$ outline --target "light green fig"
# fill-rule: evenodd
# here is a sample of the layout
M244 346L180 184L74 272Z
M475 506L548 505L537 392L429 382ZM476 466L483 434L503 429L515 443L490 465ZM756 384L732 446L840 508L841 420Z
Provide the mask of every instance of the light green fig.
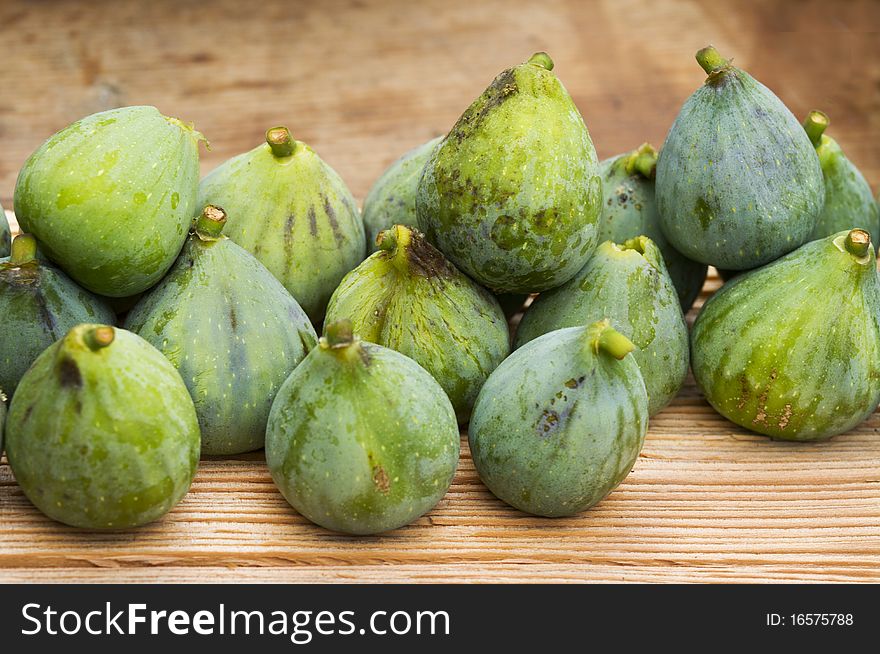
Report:
M647 142L636 150L604 160L599 164L602 177L604 202L600 222L600 242L608 240L618 244L641 235L649 237L661 251L670 277L676 289L684 313L690 309L703 286L707 272L707 266L689 259L677 251L667 240L660 227L660 219L656 204L654 182L657 158L657 152Z
M18 483L29 500L48 517L72 526L94 529L124 529L145 524L165 515L188 491L199 461L199 433L195 409L184 384L170 363L146 341L127 331L104 325L82 324L72 329L68 334L44 351L23 378L11 403L6 428L8 461Z
M198 143L204 137L181 121L161 115L155 107L141 106L109 110L83 118L52 136L29 157L19 174L14 193L14 208L22 231L36 235L44 252L78 283L93 292L111 297L126 297L144 290L158 282L174 261L186 237L195 208L199 170Z
M215 455L238 454L262 447L270 408L275 395L288 375L317 342L317 336L309 320L296 301L265 267L246 251L222 235L227 216L222 209L209 205L203 211L178 260L160 284L145 295L127 316L125 327L141 336L162 352L180 373L194 401L201 428L203 453Z
M2 206L0 204L0 258L9 256L11 247L11 232L9 224Z
M825 190L819 158L799 122L773 92L745 72L734 66L710 46L699 51L695 58L708 75L705 84L686 101L669 132L660 153L656 171L656 199L664 234L673 247L690 259L729 270L746 270L771 262L809 240L823 206Z
M689 359L687 328L675 289L669 277L659 248L647 237L641 236L618 245L608 241L601 244L586 266L571 280L561 287L541 294L525 314L517 329L515 346L520 347L538 336L557 329L588 324L605 318L636 345L633 358L639 366L647 389L649 414L655 415L674 398L686 379Z
M112 323L116 316L102 300L77 285L60 270L37 254L37 241L29 234L21 234L13 241L11 257L0 259L0 380L0 387L12 396L23 375L42 352L79 323Z
M398 351L411 358L427 370L441 385L451 401L461 424L467 421L479 390L492 370L507 356L510 350L508 326L503 311L493 296L459 271L418 232L397 224L380 234L380 249L345 277L331 299L327 310L327 321L350 319L356 333L363 339Z
M340 321L328 324L318 345L290 375L275 398L266 433L266 460L275 483L288 502L306 518L325 528L351 534L374 534L402 527L427 512L444 496L453 478L459 458L460 438L452 405L437 382L413 360L391 349L362 341L352 333L350 321Z
M695 379L710 403L719 413L738 425L776 439L802 441L822 440L851 429L871 414L880 400L880 282L876 273L874 251L867 231L856 229L809 243L769 265L740 275L726 284L707 301L694 324L691 337L692 363Z
M223 206L230 218L224 232L230 239L254 255L289 291L316 325L322 321L328 300L344 276L364 259L366 252L364 227L353 196L339 175L306 144L293 140L286 126L268 129L265 143L224 163L203 179L199 188L199 203Z
M464 113L427 162L417 192L418 224L428 237L459 269L481 284L498 293L532 293L552 288L569 280L584 264L598 243L598 221L601 208L601 185L596 154L585 124L572 99L552 71L553 63L546 53L536 53L525 63L503 71Z
M512 354L491 375L479 395L469 429L471 456L482 481L497 497L516 508L532 514L551 517L573 515L596 504L621 483L633 467L645 439L648 417L648 400L642 376L632 355L633 344L603 320L592 325L562 329L543 335Z
M860 228L870 232L872 242L876 247L880 240L880 212L869 185L860 171L847 157L837 142L825 133L830 121L825 113L813 111L808 114L803 126L818 155L824 178L825 194L825 202L812 236L813 240L827 237L849 229Z
M391 165L372 186L364 202L363 209L363 218L367 235L367 242L371 252L378 250L377 238L380 233L396 225L403 225L420 230L416 209L416 195L420 178L427 160L443 138L437 137L409 151Z

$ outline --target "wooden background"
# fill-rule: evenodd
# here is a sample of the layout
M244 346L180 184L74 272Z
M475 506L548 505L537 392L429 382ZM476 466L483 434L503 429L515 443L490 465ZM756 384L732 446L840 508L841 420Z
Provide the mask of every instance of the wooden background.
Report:
M607 157L649 140L659 146L681 103L704 79L692 53L710 42L777 92L798 116L816 107L831 114L831 131L876 188L880 173L880 3L631 1L451 2L195 2L0 2L0 201L9 210L17 169L46 136L82 115L123 104L150 104L197 125L213 145L203 159L203 172L259 142L266 127L283 122L318 151L362 198L383 169L405 150L445 131L498 71L544 48L584 115L600 156ZM572 519L533 519L502 505L481 486L465 449L456 483L436 509L413 525L380 538L346 538L313 527L289 509L272 484L260 453L203 463L191 493L166 519L134 532L104 534L79 531L50 522L32 508L16 486L7 465L0 463L0 581L255 581L513 581L679 581L880 580L880 416L825 444L778 444L739 429L715 415L690 382L673 405L652 420L645 448L627 482L596 508ZM710 279L703 295L717 288L718 279Z

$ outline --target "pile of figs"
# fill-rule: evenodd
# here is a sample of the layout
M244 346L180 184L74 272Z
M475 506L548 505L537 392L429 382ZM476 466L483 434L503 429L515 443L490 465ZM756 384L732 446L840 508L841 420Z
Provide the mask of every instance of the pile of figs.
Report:
M189 490L201 455L230 456L261 449L280 493L304 518L334 531L365 535L396 529L422 516L444 498L455 474L465 427L475 468L490 491L515 508L539 516L569 516L599 503L629 474L644 443L649 420L675 398L690 371L710 404L734 424L775 439L814 442L847 431L869 416L880 402L880 282L875 261L880 212L866 180L828 134L828 117L814 110L801 124L773 92L708 46L695 56L708 77L684 104L659 151L648 144L599 162L584 120L543 52L499 74L447 132L407 153L383 174L366 198L362 212L340 175L285 127L272 127L263 142L199 179L200 132L150 106L125 107L88 116L53 135L24 162L14 191L14 211L22 233L14 239L0 209L0 436L16 480L32 503L55 521L91 529L123 529L151 522L168 512ZM710 266L723 270L729 281L703 305L690 332L686 321Z

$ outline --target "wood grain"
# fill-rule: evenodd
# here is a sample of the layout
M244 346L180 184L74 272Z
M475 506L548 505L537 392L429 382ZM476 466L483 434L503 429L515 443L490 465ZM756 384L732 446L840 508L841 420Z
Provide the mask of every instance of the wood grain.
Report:
M340 2L207 3L182 0L150 3L3 2L0 6L0 36L8 54L0 72L0 198L8 210L17 169L43 138L81 115L121 104L149 103L197 124L214 145L203 159L204 171L258 143L266 126L283 121L335 166L361 199L383 168L405 150L445 130L498 71L540 49L547 49L586 119L601 156L609 156L648 140L660 144L683 99L702 81L692 53L710 41L778 92L799 116L815 106L832 115L832 132L873 183L880 178L880 42L872 32L880 19L878 3L854 2L833 9L819 2L588 2L544 0L540 3ZM647 442L630 476L609 498L581 516L555 520L531 518L501 504L480 484L464 445L460 468L448 496L429 514L412 525L378 538L343 538L312 526L289 508L273 486L260 453L202 463L191 493L164 520L134 532L104 534L63 527L41 516L19 491L5 462L0 463L0 581L347 581L501 581L880 581L880 416L825 444L778 444L735 427L713 412L690 381L672 405L651 421ZM713 275L702 298L720 285Z

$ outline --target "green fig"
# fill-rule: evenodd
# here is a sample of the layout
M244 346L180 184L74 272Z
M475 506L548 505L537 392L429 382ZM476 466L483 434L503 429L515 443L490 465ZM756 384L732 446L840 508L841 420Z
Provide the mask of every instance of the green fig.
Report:
M125 327L141 336L166 355L181 375L194 401L201 428L203 454L238 454L262 447L270 408L275 395L288 375L317 342L317 336L309 320L296 301L265 267L246 251L222 235L227 216L221 208L208 205L201 215L179 258L162 282L143 297L127 316Z
M3 209L2 205L0 205L0 258L9 256L11 245L11 232L8 220Z
M79 323L114 323L114 314L102 300L78 286L60 270L37 254L37 242L31 234L21 234L13 241L11 257L0 260L0 313L3 317L0 327L0 387L12 395L25 372L42 352Z
M481 479L497 497L516 508L532 514L549 517L568 516L590 508L611 492L628 475L643 445L648 421L648 400L642 376L631 352L635 346L603 320L590 326L566 328L543 335L512 354L491 375L479 395L469 429L471 456Z
M126 297L144 290L158 282L174 261L186 237L195 207L199 171L198 144L203 136L179 120L161 115L155 107L142 106L114 109L83 118L52 136L27 160L19 174L14 193L15 211L22 231L35 234L44 252L78 283L93 292L112 297Z
M773 261L809 240L824 203L824 183L818 157L800 123L772 91L722 57L711 46L697 52L696 59L708 75L705 84L687 100L671 128L660 153L656 171L656 198L663 231L671 245L689 259L731 270L746 270Z
M479 390L490 373L510 353L509 332L504 313L494 297L459 271L417 231L398 225L380 234L380 249L344 278L328 304L327 321L350 319L355 331L363 339L395 350L413 359L434 376L449 397L461 424L467 421Z
M130 332L108 326L83 324L72 329L68 334L44 351L22 379L10 407L6 429L8 461L17 481L29 500L50 518L74 526L95 529L123 529L146 524L164 515L185 495L194 476L199 458L199 433L195 409L183 382L169 362L147 342Z
M387 169L375 183L368 193L363 206L363 219L367 234L367 241L372 253L378 249L377 240L379 233L396 225L404 225L419 230L416 208L416 195L421 175L428 158L443 138L437 137L407 152Z
M200 206L211 204L223 206L230 216L225 233L230 239L254 255L290 292L316 325L322 321L328 300L343 277L364 259L366 252L364 229L354 198L342 179L305 143L293 140L287 127L276 127L267 131L266 142L247 152L228 160L203 179L199 187Z
M601 185L596 154L586 126L571 97L552 71L553 63L547 53L536 53L525 63L503 71L461 117L427 161L416 196L419 227L457 267L479 283L498 293L532 293L555 287L570 279L584 264L598 243L598 222L601 205Z
M444 496L451 483L459 460L460 438L452 405L437 382L413 360L391 349L362 341L353 333L349 320L329 323L318 345L288 377L273 403L266 434L266 460L275 483L288 502L307 519L325 528L351 534L374 534L404 526L430 510Z
M660 220L656 205L654 183L657 155L653 147L646 143L636 150L604 160L599 164L602 177L604 202L600 222L600 242L608 240L618 244L643 234L653 240L662 253L667 270L677 292L684 313L690 309L703 286L707 272L707 266L687 258L670 245L660 227Z
M876 273L874 251L867 231L856 229L809 243L771 264L743 274L725 285L706 302L696 321L691 335L692 363L695 380L710 403L719 413L738 425L776 439L806 441L825 439L853 428L872 413L880 400L880 282Z
M875 246L880 242L880 213L869 185L860 171L846 156L837 142L825 133L830 121L824 113L817 111L811 111L802 125L816 150L824 177L825 202L810 240L821 239L848 229L859 228L868 231Z
M647 389L649 414L655 415L674 398L686 379L689 361L687 328L674 286L668 275L660 249L647 237L641 236L619 245L608 241L601 244L585 267L571 280L561 287L541 294L525 314L517 329L516 348L539 336L556 329L589 324L605 318L637 346L633 358L639 366Z

